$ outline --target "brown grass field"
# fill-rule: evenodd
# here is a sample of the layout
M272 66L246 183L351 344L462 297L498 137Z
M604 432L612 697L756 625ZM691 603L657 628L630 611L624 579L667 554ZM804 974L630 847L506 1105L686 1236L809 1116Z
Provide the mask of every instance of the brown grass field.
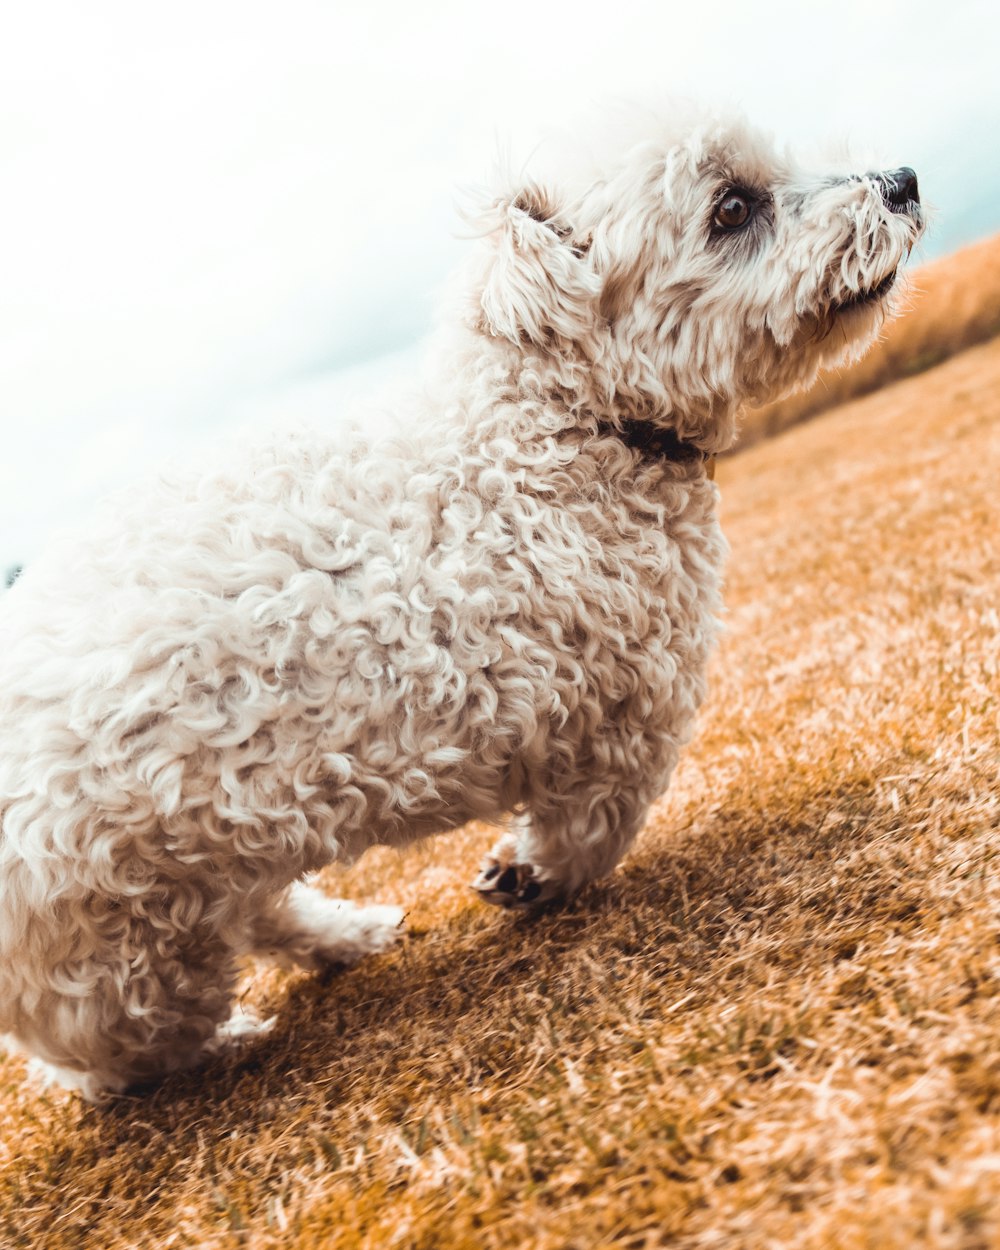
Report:
M916 269L910 276L906 315L888 326L879 344L859 363L838 373L826 374L806 393L795 395L750 414L744 424L742 443L745 447L813 415L899 379L922 372L966 348L1000 334L1000 234Z
M625 866L562 910L523 919L485 909L464 886L492 835L479 826L404 853L378 852L325 884L357 898L406 901L410 934L399 950L327 981L254 968L245 1001L280 1020L269 1039L148 1095L97 1109L29 1083L19 1058L0 1064L0 1248L124 1250L128 1247L372 1250L549 1250L674 1247L684 1250L982 1250L1000 1246L1000 671L1000 340L755 446L719 466L725 520L731 541L728 624L698 736Z

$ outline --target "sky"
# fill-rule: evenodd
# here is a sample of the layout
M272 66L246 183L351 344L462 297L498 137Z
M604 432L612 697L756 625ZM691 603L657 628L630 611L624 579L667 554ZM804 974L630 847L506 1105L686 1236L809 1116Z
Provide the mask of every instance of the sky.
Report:
M935 221L922 253L928 259L1000 229L1000 92L995 67L1000 9L974 0L841 0L835 5L734 2L500 3L281 0L173 0L169 6L110 0L33 0L6 12L0 65L0 568L33 558L53 528L78 524L96 497L171 460L197 460L208 438L280 415L335 422L354 396L413 367L431 323L436 294L465 247L456 192L489 180L498 149L527 157L544 131L614 98L677 95L735 104L784 142L846 141L884 153L884 166L913 165Z

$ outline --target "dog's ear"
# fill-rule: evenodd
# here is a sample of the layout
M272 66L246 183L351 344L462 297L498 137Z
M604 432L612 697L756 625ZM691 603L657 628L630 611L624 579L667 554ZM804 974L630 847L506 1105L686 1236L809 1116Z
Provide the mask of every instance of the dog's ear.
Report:
M577 340L591 327L595 316L595 300L601 284L586 259L590 241L575 238L569 224L561 218L549 198L539 187L526 186L513 198L501 200L494 206L498 217L490 238L494 248L481 297L484 324L490 333L520 343L528 341L540 346L556 339Z

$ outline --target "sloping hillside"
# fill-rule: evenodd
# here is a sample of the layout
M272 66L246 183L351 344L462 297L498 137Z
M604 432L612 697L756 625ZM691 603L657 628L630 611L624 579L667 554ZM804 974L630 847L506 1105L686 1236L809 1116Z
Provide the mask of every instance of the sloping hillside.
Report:
M993 343L761 444L719 467L731 548L729 626L698 738L625 867L565 910L521 921L480 907L464 886L491 834L479 827L404 854L380 853L325 883L359 898L407 901L411 934L402 949L328 982L259 969L246 1001L281 1018L274 1035L239 1060L221 1060L149 1097L98 1110L27 1084L20 1059L0 1067L0 1243L4 1248L161 1247L389 1249L679 1247L683 1250L978 1249L1000 1244L1000 719L1000 541L1000 343Z
M1000 235L986 239L908 273L907 315L889 325L875 348L859 363L841 372L823 375L810 390L751 413L746 420L742 442L744 446L785 429L799 421L896 380L922 372L966 348L1000 334Z

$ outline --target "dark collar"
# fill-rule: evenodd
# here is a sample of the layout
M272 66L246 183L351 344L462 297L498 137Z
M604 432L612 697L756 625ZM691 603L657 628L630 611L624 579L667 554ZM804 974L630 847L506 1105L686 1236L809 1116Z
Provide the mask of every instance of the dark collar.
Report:
M627 446L649 459L660 459L680 463L700 462L705 464L709 477L713 477L715 457L691 442L681 439L675 430L656 426L650 421L625 418L617 426L602 422L598 427L604 435L620 439Z

